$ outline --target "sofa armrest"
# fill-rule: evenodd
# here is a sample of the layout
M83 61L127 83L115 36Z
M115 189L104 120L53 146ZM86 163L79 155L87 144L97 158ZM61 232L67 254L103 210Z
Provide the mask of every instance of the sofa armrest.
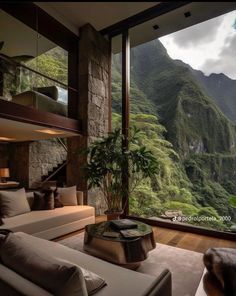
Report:
M143 296L160 296L158 295L165 296L171 296L172 294L172 285L171 274L169 270L165 269L160 275L154 282L150 288L145 292Z
M77 199L78 205L84 205L83 191L77 191Z

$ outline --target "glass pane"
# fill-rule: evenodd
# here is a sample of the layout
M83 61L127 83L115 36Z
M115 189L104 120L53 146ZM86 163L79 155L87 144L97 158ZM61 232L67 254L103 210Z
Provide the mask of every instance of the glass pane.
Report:
M37 56L33 59L25 63L29 68L33 69L46 76L56 80L66 85L68 81L68 52L47 39L41 35L38 35L38 49L37 47L38 52Z
M18 104L34 108L43 112L49 112L64 116L67 116L68 91L67 87L68 79L68 52L58 46L46 38L42 36L18 20L1 10L0 11L0 24L1 28L0 37L0 95L2 99L8 100Z
M158 164L157 174L140 181L130 197L130 214L147 218L192 224L216 230L235 231L236 227L236 134L235 126L236 120L236 106L235 102L236 84L235 49L236 31L235 21L236 17L236 11L231 12L158 39L154 33L147 35L143 34L147 26L136 27L130 31L132 49L131 50L131 126L135 126L141 130L136 145L145 147L152 152ZM159 24L157 20L153 20L152 25ZM149 41L140 40L150 37Z

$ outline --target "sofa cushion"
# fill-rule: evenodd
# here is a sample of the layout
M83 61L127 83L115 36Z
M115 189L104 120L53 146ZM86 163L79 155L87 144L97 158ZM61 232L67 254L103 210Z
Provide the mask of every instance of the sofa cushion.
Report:
M44 194L43 194L39 192L34 192L34 198L33 203L31 207L32 212L33 211L44 210L45 206Z
M26 195L28 203L29 203L30 209L32 209L32 207L34 200L34 192L32 191L28 191L30 192L26 192Z
M106 281L107 285L96 293L95 296L106 296L137 295L139 296L144 294L150 286L151 286L158 276L157 273L155 277L150 275L144 274L137 272L124 268L118 266L81 252L74 250L62 245L55 242L45 240L22 233L15 234L18 235L26 240L31 244L32 248L39 249L43 249L48 253L53 251L53 255L61 259L77 264L81 267L89 270L97 274L102 277Z
M56 86L49 86L47 87L42 87L34 88L36 91L45 95L56 101L58 100L58 90Z
M34 192L34 201L32 206L32 210L34 211L41 210L53 210L54 208L54 198L53 191L49 189L48 189L41 192Z
M6 217L11 217L22 214L30 212L30 208L29 204L27 200L26 193L24 188L23 188L16 191L0 191L0 206L1 216L5 218Z
M4 223L2 227L13 230L14 232L19 231L25 232L29 234L34 234L58 227L84 219L95 215L95 211L93 207L89 206L64 206L66 207L56 209L52 211L51 210L39 211L32 211L28 213L20 215L13 217L3 219Z
M82 271L84 279L85 279L86 286L88 294L88 295L92 295L94 294L106 285L106 284L105 280L98 275L86 269L80 267Z
M60 195L58 191L58 188L57 188L53 190L54 198L54 207L56 208L60 208L64 206L61 201L60 199Z
M31 247L31 245L24 239L14 234L10 233L4 239L0 239L0 257L4 265L10 268L19 274L55 295L70 295L87 296L87 290L81 269L73 264L49 255L45 252Z
M21 276L17 273L2 264L0 264L0 287L1 295L8 296L18 296L23 294L23 295L44 296L53 296L53 295L37 285ZM24 291L24 293L20 293L22 292L22 287Z
M59 194L60 198L60 200L64 206L74 206L78 204L77 199L76 185L71 187L63 188L58 187L57 190Z

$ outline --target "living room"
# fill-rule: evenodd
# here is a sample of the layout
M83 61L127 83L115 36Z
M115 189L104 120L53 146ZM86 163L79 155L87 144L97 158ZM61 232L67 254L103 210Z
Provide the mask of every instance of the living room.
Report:
M219 51L234 44L235 3L155 2L23 2L11 3L2 1L0 5L0 174L0 210L1 216L0 237L0 291L2 295L99 295L117 296L121 294L133 296L158 295L234 295L235 243L236 212L234 203L236 194L234 184L234 116L232 99L235 89L235 74L229 65L233 63L228 54L223 63L219 63L217 54L212 56L213 62L204 64L211 56L207 50L213 44ZM210 83L206 82L208 75L218 77ZM171 117L180 120L176 126ZM217 38L225 39L225 47ZM181 106L176 111L172 106Z

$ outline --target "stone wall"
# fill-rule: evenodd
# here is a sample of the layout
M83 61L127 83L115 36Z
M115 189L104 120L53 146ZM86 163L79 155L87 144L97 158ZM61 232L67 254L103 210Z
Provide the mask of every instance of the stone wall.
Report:
M85 201L89 204L95 206L97 214L101 214L105 207L103 201L103 197L99 191L95 190L89 192L87 186L87 182L84 176L84 172L82 168L87 162L86 156L77 156L74 152L81 149L85 149L94 141L106 135L108 132L110 124L109 122L110 102L109 94L110 86L110 48L108 40L106 39L90 25L88 24L80 28L79 57L79 94L78 117L81 120L83 133L83 137L77 137L68 139L68 156L69 162L67 170L67 179L68 185L72 185L77 184L78 189L84 192Z
M64 148L58 143L56 139L51 139L47 140L43 140L30 143L29 148L29 187L32 188L37 187L37 183L41 181L42 176L47 175L49 171L53 170L53 168L62 163L66 160L67 154Z
M7 145L0 145L0 167L9 166L10 170L10 179L20 182L20 185L26 188L35 188L38 182L40 182L43 175L47 175L49 171L66 160L67 154L63 147L58 143L56 139L50 139L41 141L25 142L11 143Z

